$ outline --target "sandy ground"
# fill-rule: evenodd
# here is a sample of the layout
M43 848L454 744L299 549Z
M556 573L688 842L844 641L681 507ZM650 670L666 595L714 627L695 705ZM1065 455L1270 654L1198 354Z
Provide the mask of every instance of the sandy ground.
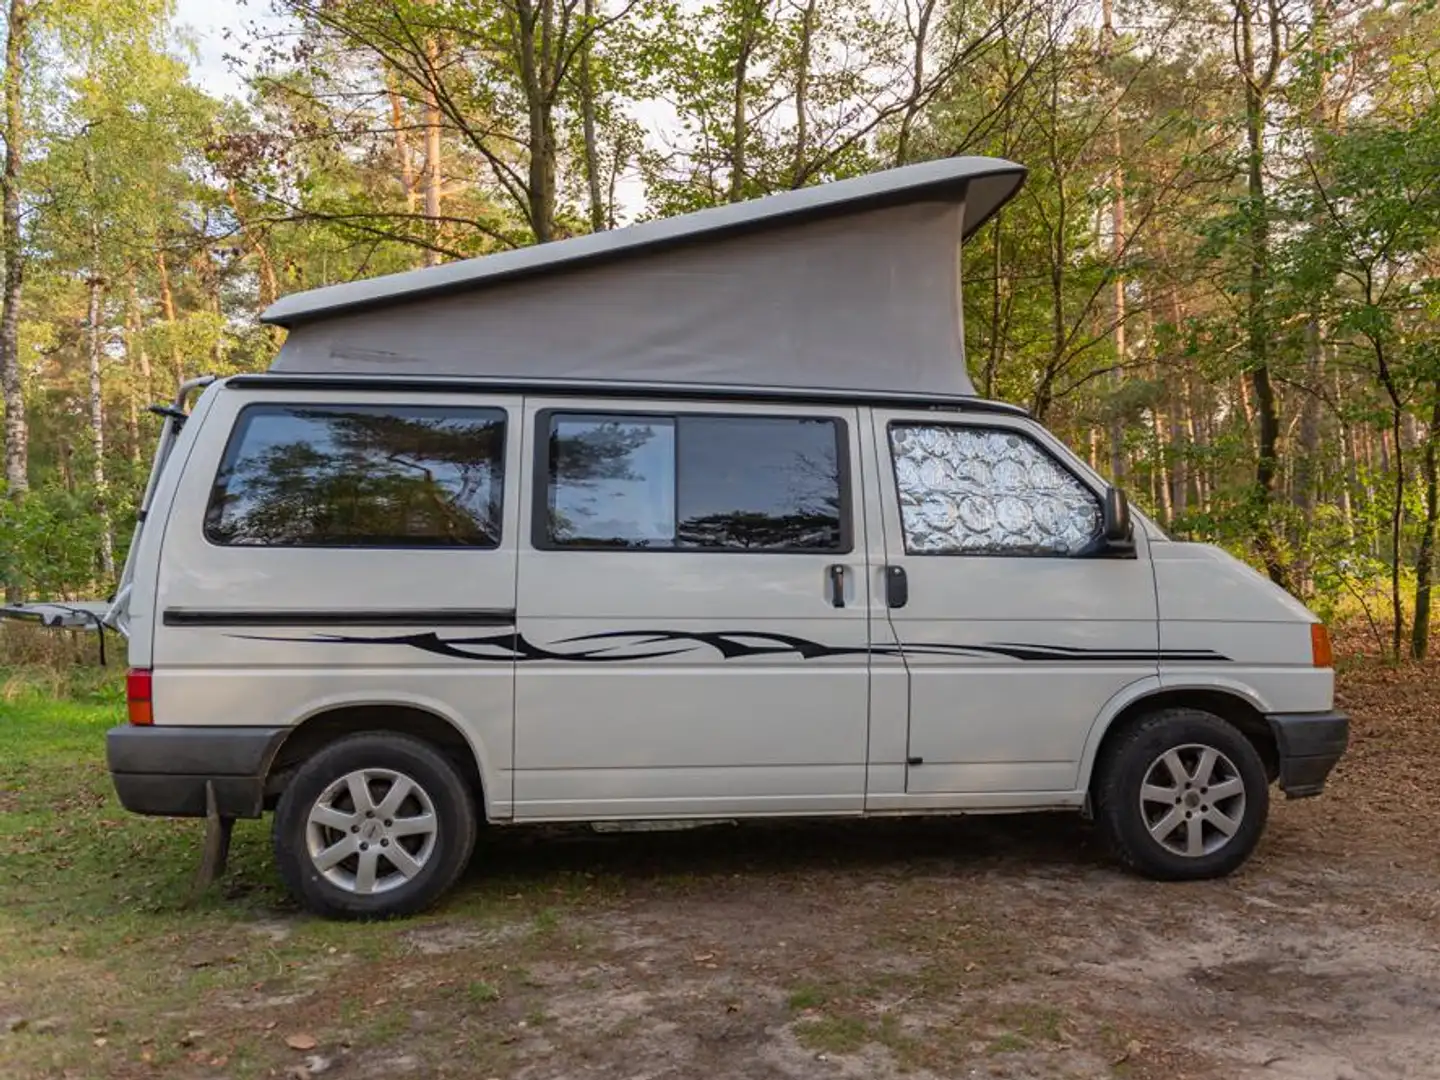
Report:
M65 963L73 965L76 1000L119 973L146 971L163 1016L116 992L61 1021L83 1031L64 1067L44 1067L43 1044L26 1032L24 1066L8 1070L0 1032L0 1076L383 1078L766 1080L770 1078L1139 1078L1143 1080L1435 1080L1440 1077L1440 709L1440 666L1397 673L1370 666L1345 677L1341 701L1356 717L1352 748L1321 799L1276 802L1263 846L1243 871L1222 882L1163 885L1128 876L1111 865L1090 827L1070 816L716 826L682 832L599 834L587 829L493 831L482 843L470 873L441 911L418 921L361 926L322 925L285 907L267 876L260 827L243 835L229 903L254 915L205 917L183 934L141 928L83 966L59 956L11 977L7 1007L37 1017L61 998Z

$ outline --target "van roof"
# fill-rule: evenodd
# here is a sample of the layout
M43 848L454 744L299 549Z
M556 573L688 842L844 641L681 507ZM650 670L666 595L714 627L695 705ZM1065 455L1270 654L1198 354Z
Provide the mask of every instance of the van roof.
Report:
M621 380L571 380L544 378L446 377L268 373L231 375L222 382L225 387L248 390L291 392L357 391L382 393L525 394L597 399L620 399L666 401L700 401L812 405L828 404L978 412L1017 416L1030 416L1022 406L965 395L935 395L904 392L776 387L749 387Z
M519 377L905 392L927 395L973 395L964 355L960 252L964 240L1016 193L1024 178L1023 167L1000 159L967 157L928 162L620 229L287 297L268 309L264 318L289 330L272 372L458 377Z

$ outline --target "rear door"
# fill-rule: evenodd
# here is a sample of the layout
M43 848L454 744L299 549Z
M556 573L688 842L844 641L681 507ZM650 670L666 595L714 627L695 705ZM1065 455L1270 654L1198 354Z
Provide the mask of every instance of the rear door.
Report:
M526 399L527 458L535 472L524 511L530 526L520 558L516 684L517 818L651 817L860 811L864 800L868 703L868 597L856 409L611 400L596 403Z
M1158 674L1156 594L1145 536L1137 529L1135 558L1094 557L1083 554L1100 533L1102 484L1039 427L1018 416L875 410L874 435L883 468L880 485L887 566L875 578L894 584L887 610L910 676L907 794L1036 795L1074 790L1086 737L1108 700L1128 684Z

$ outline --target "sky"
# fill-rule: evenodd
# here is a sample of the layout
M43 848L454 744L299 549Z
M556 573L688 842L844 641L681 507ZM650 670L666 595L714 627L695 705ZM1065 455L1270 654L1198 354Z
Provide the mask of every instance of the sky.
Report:
M268 0L177 0L176 22L192 36L198 49L198 60L192 67L193 78L204 90L213 95L241 97L244 91L243 80L231 71L224 58L227 50L234 51L233 43L226 41L224 35L227 30L238 32L245 26L256 21L271 22Z

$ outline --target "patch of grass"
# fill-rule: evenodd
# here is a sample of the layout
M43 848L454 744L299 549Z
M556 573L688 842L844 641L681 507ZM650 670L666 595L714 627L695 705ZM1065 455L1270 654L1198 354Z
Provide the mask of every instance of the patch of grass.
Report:
M797 1022L794 1027L797 1039L808 1049L823 1052L841 1054L855 1053L873 1039L869 1026L863 1020L848 1016L826 1016Z
M990 1054L998 1054L1018 1052L1028 1049L1030 1045L1030 1041L1018 1032L1006 1032L991 1041L987 1049Z
M383 1046L397 1040L411 1030L413 1019L409 1010L398 1006L391 1006L376 1011L362 1020L354 1029L357 1040L368 1045Z
M791 991L787 999L787 1007L793 1012L798 1012L823 1006L829 998L827 994L821 987L811 984L802 984Z
M1061 1026L1065 1018L1063 1010L1047 1005L1034 1004L1022 1006L1002 1014L1002 1022L1011 1027L1028 1040L1054 1043L1062 1041Z
M466 996L474 1004L488 1004L498 1001L501 995L499 989L492 984L482 980L474 980L466 985Z
M551 936L558 931L560 924L560 914L555 908L547 907L536 913L533 919L534 930L537 935L544 936Z

